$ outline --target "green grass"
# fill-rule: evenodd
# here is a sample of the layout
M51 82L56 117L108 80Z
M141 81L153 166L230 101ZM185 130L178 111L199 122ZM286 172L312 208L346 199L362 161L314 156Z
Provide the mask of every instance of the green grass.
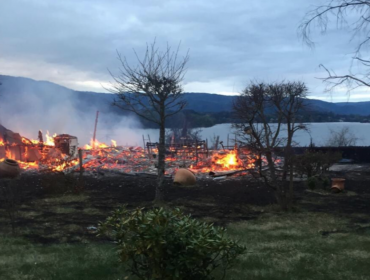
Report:
M237 264L228 274L227 279L314 279L336 280L345 279L370 279L370 232L362 224L362 229L355 225L348 226L348 221L325 214L298 213L297 214L266 215L258 220L231 225L228 230L229 234L247 247L247 253L241 257Z
M279 279L283 280L290 279L336 279L357 280L370 279L370 224L350 224L348 220L321 213L316 214L308 213L299 213L289 214L265 214L256 220L233 224L228 227L229 235L247 247L247 251L227 274L226 279ZM114 245L97 243L93 244L65 244L46 246L32 244L22 239L3 237L0 241L0 279L79 279L83 280L106 279L135 279L126 275L123 268L117 261Z
M46 246L32 244L22 239L1 237L0 240L0 279L19 280L24 279L31 280L62 280L77 279L81 280L120 279L124 279L125 275L121 265L117 261L117 257L113 245L105 244L65 244Z

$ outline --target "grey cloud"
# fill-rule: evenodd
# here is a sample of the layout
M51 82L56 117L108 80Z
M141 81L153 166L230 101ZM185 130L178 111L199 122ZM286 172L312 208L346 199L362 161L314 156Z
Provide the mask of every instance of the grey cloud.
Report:
M202 1L198 0L180 1L120 1L86 0L78 1L16 0L3 2L0 12L3 27L0 36L0 59L17 62L18 67L29 67L29 72L38 71L37 76L51 77L53 81L73 88L84 89L83 81L108 82L110 78L107 72L107 68L115 72L119 66L116 57L116 50L127 56L130 62L135 63L132 50L134 47L140 53L144 50L146 42L150 42L156 37L159 45L166 44L177 45L181 40L183 53L189 48L191 57L186 78L185 90L201 83L207 84L210 92L232 91L232 85L243 86L249 79L287 79L301 77L307 82L309 87L315 89L315 95L320 95L325 86L314 77L324 74L317 66L322 63L336 69L348 70L348 59L354 43L349 43L344 31L331 30L324 36L315 36L318 45L314 51L302 44L297 35L297 28L305 13L312 7L308 0L287 1L281 0L253 1L238 0L228 1ZM59 68L71 72L66 75L50 74L50 68ZM86 84L85 89L103 91ZM46 68L34 66L41 61ZM0 64L0 73L10 74L3 69ZM325 3L319 0L315 4Z

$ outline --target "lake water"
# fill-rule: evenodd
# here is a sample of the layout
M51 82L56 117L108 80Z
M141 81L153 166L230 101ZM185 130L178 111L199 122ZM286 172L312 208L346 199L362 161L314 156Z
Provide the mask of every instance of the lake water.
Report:
M309 146L311 137L316 146L323 146L328 140L332 131L338 131L344 127L349 127L350 131L358 138L356 145L361 146L370 146L370 123L352 123L340 122L336 123L308 123L308 131L298 131L293 139L301 146ZM221 141L226 145L228 133L231 140L235 138L235 133L230 124L220 124L207 128L201 128L202 130L201 134L203 139L208 139L208 143L212 143L211 139L218 135ZM146 140L149 136L152 142L157 142L159 133L157 129L142 129L136 130L136 134L141 136L141 137L135 136L135 143L128 143L131 144L142 145L143 141L141 135L145 135ZM126 144L123 141L122 144Z

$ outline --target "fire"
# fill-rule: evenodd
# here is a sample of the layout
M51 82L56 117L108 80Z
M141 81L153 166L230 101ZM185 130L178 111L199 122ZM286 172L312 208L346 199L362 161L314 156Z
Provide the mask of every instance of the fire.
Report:
M85 150L99 149L106 148L110 147L107 144L103 143L101 143L97 140L93 141L95 140L91 139L90 144L91 145L87 144L84 147ZM113 139L112 141L114 141Z
M220 158L216 160L216 164L218 164L222 166L222 168L229 169L230 169L237 166L238 165L238 161L237 156L235 151L231 151L231 152ZM219 153L218 158L220 155Z
M52 137L48 131L44 136L44 140L41 130L39 132L39 140L35 140L24 137L19 137L19 134L12 134L16 137L10 137L11 141L10 142L0 138L0 159L10 158L17 161L22 170L28 170L33 169L38 170L43 170L62 171L78 164L78 160L73 159L76 154L73 150L55 148L56 145L55 140L59 136L55 133Z
M155 172L155 166L158 160L158 151L157 146L153 143L144 147L129 147L117 146L117 141L112 139L110 145L91 139L90 143L82 147L78 148L78 141L77 137L66 134L52 135L48 132L43 136L40 130L38 140L34 140L18 136L17 140L5 141L0 138L0 158L7 158L17 160L22 170L27 170L59 172L73 172L78 171L81 164L86 171L98 172L102 170L109 172L131 173L136 172ZM166 164L166 174L171 174L180 166L190 167L195 173L207 173L211 171L225 171L242 170L254 168L254 156L248 155L248 151L242 149L226 150L219 151L207 149L205 144L196 144L189 143L179 144L171 143L171 146L166 148L165 162ZM78 149L82 149L82 162L79 161L78 153Z
M25 145L30 144L37 144L32 142L34 141L36 141L39 142L36 140L30 140L26 138L22 137L22 143L27 144Z
M115 140L111 140L112 147L117 147L117 142Z
M49 131L47 131L45 135L46 140L42 142L39 141L41 140L30 139L23 137L21 138L23 143L26 145L42 145L51 146L55 146L54 139L57 135L55 132L51 137Z
M212 156L209 158L199 160L193 164L189 165L191 170L196 173L217 172L234 171L238 171L250 169L254 169L256 159L253 153L245 148L239 149L216 151L212 151Z
M69 167L77 166L75 165L79 164L79 161L78 160L73 160L71 161L67 161L69 162L65 161L61 163L62 164L56 166L51 169L54 171L62 171Z
M6 158L15 160L16 158L16 154L15 156L14 152L9 149L8 148L5 152Z
M53 146L55 146L54 139L54 137L58 136L57 135L56 133L52 136L49 135L49 131L47 131L46 135L45 133L46 141L44 141L44 145Z
M31 162L25 163L27 162L18 161L19 165L20 165L21 169L26 170L35 169L39 169L39 164L35 162Z

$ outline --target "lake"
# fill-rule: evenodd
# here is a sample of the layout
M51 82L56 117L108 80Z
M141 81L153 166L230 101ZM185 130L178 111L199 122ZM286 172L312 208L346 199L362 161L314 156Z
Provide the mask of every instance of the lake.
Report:
M351 131L358 139L356 145L361 146L370 146L370 123L353 123L339 122L335 123L308 123L308 131L298 131L293 139L301 146L309 146L311 137L316 146L324 146L330 136L331 131L338 131L344 127L349 127ZM118 144L125 145L136 145L143 146L143 141L142 136L144 135L146 140L150 137L151 142L157 142L159 137L158 129L126 129L117 135L111 135L116 140ZM225 146L227 142L227 135L229 134L229 139L235 139L235 134L230 124L221 124L206 128L201 128L202 139L207 139L210 144L215 136L219 135Z

